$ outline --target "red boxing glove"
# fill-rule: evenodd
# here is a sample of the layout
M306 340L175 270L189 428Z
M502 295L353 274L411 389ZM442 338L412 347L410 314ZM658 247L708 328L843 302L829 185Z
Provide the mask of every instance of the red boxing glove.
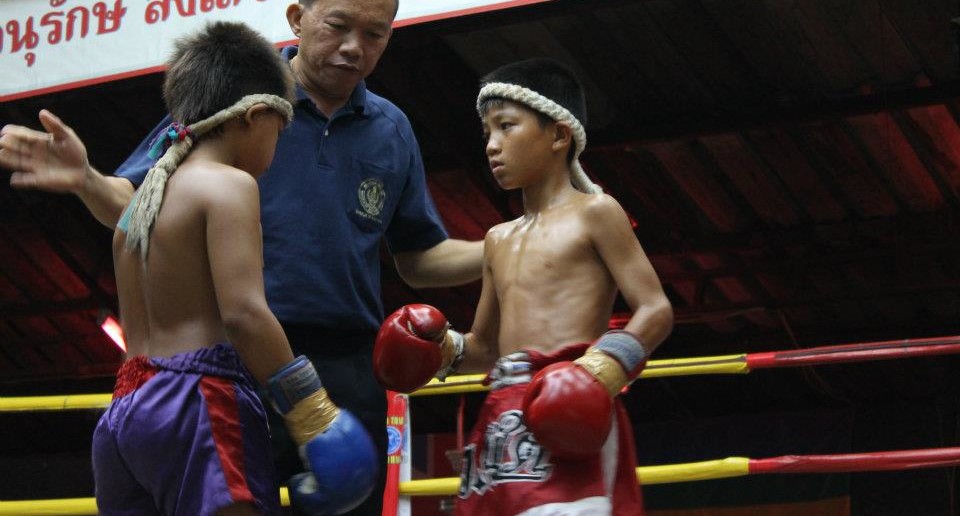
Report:
M646 361L646 351L636 337L624 331L612 331L601 336L583 356L571 362L559 362L545 368L535 375L523 400L523 409L526 423L538 441L558 456L575 458L588 456L598 452L606 441L612 426L612 401L642 368Z
M557 456L571 458L586 457L600 450L610 433L612 422L612 400L607 390L591 373L575 362L558 362L543 369L534 376L524 397L523 406L524 417L527 425L539 442Z
M413 392L424 385L442 370L446 376L462 356L462 335L452 331L444 315L434 307L423 304L404 305L385 319L377 335L373 355L373 366L375 375L380 384L387 389L407 393Z

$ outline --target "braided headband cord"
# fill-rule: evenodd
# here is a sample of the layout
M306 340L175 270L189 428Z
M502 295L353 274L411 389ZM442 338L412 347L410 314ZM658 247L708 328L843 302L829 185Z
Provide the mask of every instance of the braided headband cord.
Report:
M131 202L133 206L125 242L125 249L132 251L139 248L142 258L146 261L149 245L149 237L159 212L163 199L166 182L190 151L196 138L234 117L241 116L250 108L257 104L264 104L280 113L289 124L293 117L293 108L286 99L272 94L254 94L245 96L231 106L205 119L186 127L186 136L175 140L148 172L143 183L137 190Z
M491 98L503 98L521 103L555 120L568 123L572 127L575 146L575 150L571 166L571 181L575 188L585 193L602 193L602 189L590 180L584 171L579 161L579 157L586 145L586 132L580 121L567 109L539 93L523 86L508 83L495 82L486 84L481 88L477 100L477 111L482 115L480 108L483 102Z

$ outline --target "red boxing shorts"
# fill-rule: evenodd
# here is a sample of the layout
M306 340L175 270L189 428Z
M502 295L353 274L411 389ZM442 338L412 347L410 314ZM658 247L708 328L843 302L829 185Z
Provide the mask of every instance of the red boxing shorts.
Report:
M551 457L550 452L538 443L523 421L522 402L530 379L535 372L552 363L574 359L582 355L589 344L570 345L549 355L533 351L516 353L500 359L488 377L492 390L487 397L465 447L461 467L461 481L455 512L457 516L487 515L546 516L558 515L573 516L634 516L644 514L641 494L636 475L635 445L629 419L619 400L615 404L615 423L607 440L600 452L586 459L568 460Z

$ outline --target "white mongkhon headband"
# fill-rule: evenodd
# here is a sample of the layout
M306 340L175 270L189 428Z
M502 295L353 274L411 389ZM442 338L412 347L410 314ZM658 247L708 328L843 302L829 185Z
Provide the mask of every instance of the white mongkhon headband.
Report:
M125 247L128 250L140 249L142 259L146 259L149 248L149 237L162 203L166 182L190 151L195 139L232 118L243 115L247 110L257 104L264 104L280 113L289 124L293 117L293 108L289 101L281 97L270 94L252 94L243 97L234 104L209 117L188 126L178 126L179 131L165 132L158 136L159 149L169 145L152 168L148 172L141 186L137 189L131 202L125 211L123 217L129 216Z
M572 127L575 146L574 156L571 165L571 181L575 188L585 193L602 193L602 189L590 180L584 171L579 161L579 157L586 145L586 132L582 124L569 110L552 100L535 91L519 85L499 82L485 84L481 89L477 99L477 110L480 115L480 105L489 98L503 98L521 103L556 120L568 123Z

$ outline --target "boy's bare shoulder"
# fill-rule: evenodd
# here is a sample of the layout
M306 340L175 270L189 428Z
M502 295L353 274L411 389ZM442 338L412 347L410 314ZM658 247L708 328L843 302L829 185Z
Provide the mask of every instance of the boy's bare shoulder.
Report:
M625 212L619 202L611 196L605 193L599 194L583 194L581 202L581 211L582 215L588 222L595 223L601 223L612 220L611 217L624 216Z
M520 218L507 221L495 225L488 230L485 237L485 241L495 243L507 237L518 223Z
M199 162L183 166L177 171L174 177L178 177L177 186L190 191L193 198L209 202L227 202L240 197L246 197L254 194L258 195L258 186L255 178L242 170L218 162Z
M256 186L256 179L251 175L244 171L222 163L211 161L202 161L183 165L177 171L177 175L191 176L192 181L211 182L219 183L226 187L239 187L243 188L252 185Z

